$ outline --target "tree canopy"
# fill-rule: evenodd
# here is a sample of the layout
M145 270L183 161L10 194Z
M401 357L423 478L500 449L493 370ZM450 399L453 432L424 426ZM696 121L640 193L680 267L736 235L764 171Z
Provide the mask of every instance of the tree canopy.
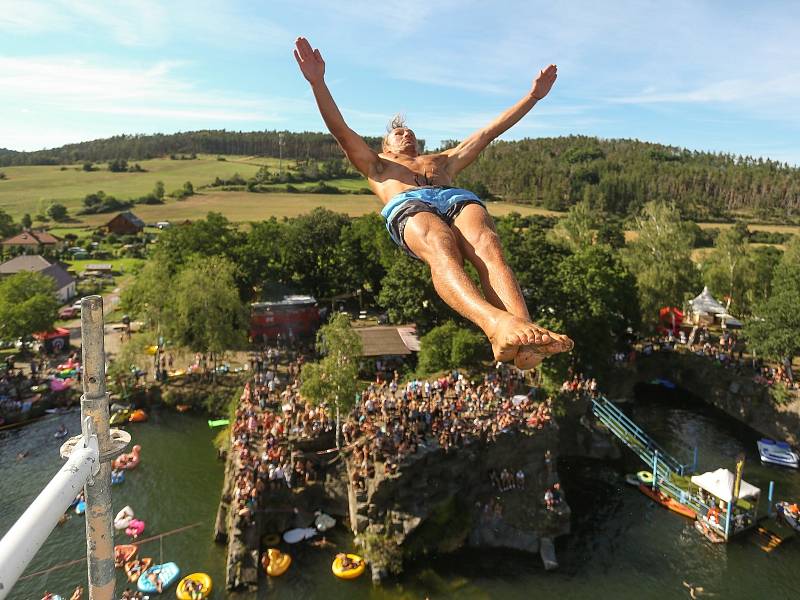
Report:
M9 340L27 337L34 333L51 330L57 316L58 303L53 279L40 273L24 271L0 279L0 339Z
M349 317L343 313L334 313L328 324L321 327L317 335L317 350L323 356L318 362L306 363L303 367L301 375L302 382L300 391L302 396L315 404L332 407L337 405L347 412L355 403L355 397L358 390L358 366L362 348L360 339L350 326Z

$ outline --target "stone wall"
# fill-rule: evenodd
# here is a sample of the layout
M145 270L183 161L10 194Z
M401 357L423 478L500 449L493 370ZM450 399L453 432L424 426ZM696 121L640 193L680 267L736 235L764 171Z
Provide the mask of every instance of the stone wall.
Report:
M734 370L722 367L714 360L685 352L661 351L648 356L640 356L634 366L621 369L612 380L607 396L612 399L633 399L636 394L635 387L658 378L669 380L681 388L680 393L689 394L696 399L712 405L764 435L796 444L800 443L800 398L785 404L776 404L769 393L769 388L754 381L752 376L737 375Z
M350 523L359 543L364 541L365 533L383 536L402 548L403 557L414 558L431 553L447 553L466 546L511 548L534 553L539 551L541 537L551 538L569 533L569 509L565 500L556 511L546 511L543 500L545 489L557 480L555 465L558 447L558 434L554 425L538 430L525 427L500 434L495 442L471 441L461 448L445 451L437 445L419 448L417 453L406 458L395 476L377 472L363 493L350 489ZM521 468L525 474L525 488L502 492L492 486L488 473L493 467L498 472L505 468L514 473ZM372 563L373 575L380 575L384 565L365 548L366 558ZM544 459L547 449L552 453L547 466Z

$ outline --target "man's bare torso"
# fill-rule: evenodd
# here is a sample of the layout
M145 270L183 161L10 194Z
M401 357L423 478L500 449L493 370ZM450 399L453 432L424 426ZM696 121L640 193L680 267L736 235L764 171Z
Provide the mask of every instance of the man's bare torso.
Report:
M452 176L448 169L449 157L445 154L441 153L421 155L410 157L392 153L381 153L378 160L368 174L368 180L371 188L384 204L388 203L391 198L410 188L424 186L452 186Z

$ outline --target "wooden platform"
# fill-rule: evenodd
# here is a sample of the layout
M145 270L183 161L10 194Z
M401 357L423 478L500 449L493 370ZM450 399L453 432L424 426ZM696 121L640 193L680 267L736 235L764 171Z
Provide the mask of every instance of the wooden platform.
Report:
M749 538L755 545L765 552L770 553L786 541L794 537L794 533L783 533L783 531L777 531L778 527L776 523L767 522L757 527Z

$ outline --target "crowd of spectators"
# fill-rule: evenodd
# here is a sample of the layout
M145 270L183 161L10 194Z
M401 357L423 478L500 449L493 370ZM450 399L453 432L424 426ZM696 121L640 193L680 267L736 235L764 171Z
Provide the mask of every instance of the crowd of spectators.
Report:
M643 340L641 344L641 353L647 357L655 352L680 350L690 352L714 361L719 365L734 372L738 375L752 377L754 381L762 385L771 386L779 383L791 390L800 390L800 380L795 377L789 364L768 364L762 358L747 354L746 344L736 331L724 328L719 334L709 331L708 326L700 326L689 332L683 328L676 334L670 329L660 335ZM614 358L619 363L626 362L631 363L635 362L636 350L625 353L617 353Z
M360 491L380 472L387 476L395 475L403 463L422 448L442 448L447 452L470 444L494 442L501 433L520 427L542 428L553 422L550 399L535 403L526 393L525 374L507 365L500 365L480 380L471 382L458 370L434 380L413 380L401 385L396 370L390 381L380 378L366 389L341 428L345 444L351 448L351 484ZM518 485L514 474L504 480L497 474L497 487L510 488Z
M31 410L33 404L43 400L62 401L66 402L70 400L69 394L71 386L81 383L81 366L78 360L78 351L71 353L66 360L62 357L51 358L42 352L37 353L24 363L19 361L12 355L7 356L0 366L0 426L6 419L17 418Z
M235 481L231 502L240 525L252 522L255 512L264 507L268 494L284 488L298 488L317 481L319 468L314 459L305 457L302 452L292 450L292 440L313 438L324 432L333 431L334 424L324 409L307 404L300 398L298 378L303 357L288 362L284 373L279 369L280 353L275 349L269 349L253 357L254 371L252 379L246 384L239 400L231 427L233 460L235 469Z

